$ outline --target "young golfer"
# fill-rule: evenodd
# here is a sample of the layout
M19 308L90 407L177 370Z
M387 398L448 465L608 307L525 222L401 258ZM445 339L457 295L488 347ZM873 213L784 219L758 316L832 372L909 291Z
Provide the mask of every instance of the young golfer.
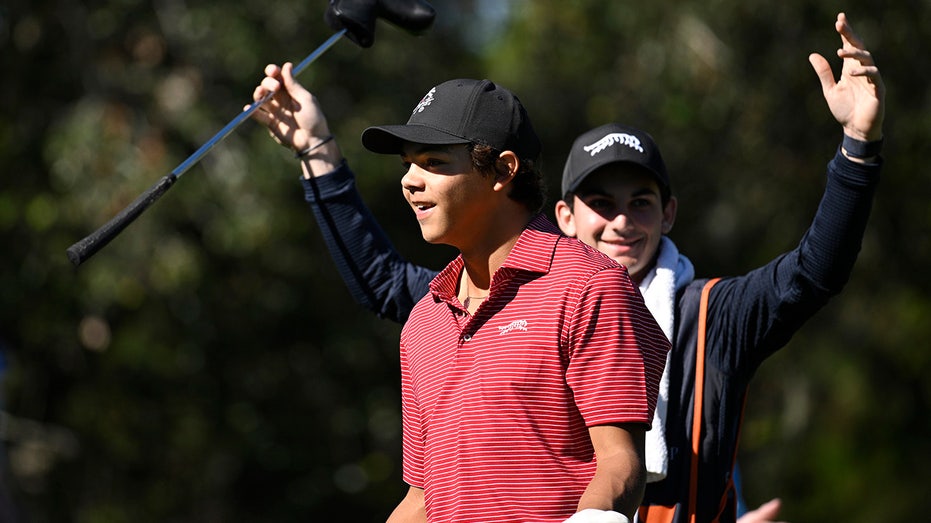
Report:
M388 521L555 521L627 521L641 502L645 481L643 456L644 432L649 428L669 344L624 268L586 244L564 235L538 211L544 202L543 178L533 166L542 149L525 110L514 93L488 80L456 79L434 86L415 107L407 124L366 128L362 145L377 153L399 155L407 169L400 183L426 241L455 246L461 254L434 278L411 312L401 334L400 356L402 380L403 476L410 490ZM348 171L312 95L296 86L287 63L281 71L272 65L255 95L258 100L271 90L277 93L258 118L298 152L308 178L335 170ZM316 108L294 128L291 121L295 103Z

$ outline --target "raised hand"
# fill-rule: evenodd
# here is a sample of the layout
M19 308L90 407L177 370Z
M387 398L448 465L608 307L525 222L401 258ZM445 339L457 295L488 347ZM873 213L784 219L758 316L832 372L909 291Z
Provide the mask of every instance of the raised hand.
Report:
M737 523L783 523L775 521L781 506L781 502L777 497L763 504L755 510L747 512L737 520Z
M843 61L840 79L835 81L833 72L827 60L819 54L813 53L809 56L809 60L820 80L824 96L834 117L843 127L846 134L853 138L863 141L874 141L882 138L882 126L884 115L885 88L879 71L870 52L866 49L862 40L853 30L844 13L839 13L834 27L841 37L842 47L836 53Z
M326 119L315 97L292 77L292 63L286 63L281 67L270 63L265 69L266 76L253 92L253 99L257 102L273 91L273 97L252 114L252 118L268 127L271 136L279 143L297 152L316 144L330 136Z

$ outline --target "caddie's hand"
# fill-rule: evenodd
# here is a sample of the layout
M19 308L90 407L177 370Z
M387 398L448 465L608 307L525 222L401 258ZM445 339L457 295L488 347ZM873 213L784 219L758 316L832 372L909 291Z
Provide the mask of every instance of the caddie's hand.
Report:
M866 49L862 40L853 30L844 13L839 13L834 27L841 37L842 47L836 53L843 61L840 79L835 82L834 75L827 60L819 54L813 53L809 56L809 60L819 78L825 98L834 117L843 127L846 134L855 139L868 142L882 139L882 125L884 117L884 106L885 88L879 71L870 52Z
M737 523L786 523L776 521L781 506L781 502L777 497L763 504L755 510L747 512L737 520Z
M624 515L615 511L588 508L577 512L562 523L629 523L629 519Z
M252 118L268 127L270 134L278 143L291 149L296 152L303 151L331 136L326 119L314 95L304 88L293 76L293 64L286 63L281 67L270 63L265 69L266 76L254 90L253 99L260 102L268 93L274 93L273 97L251 114Z

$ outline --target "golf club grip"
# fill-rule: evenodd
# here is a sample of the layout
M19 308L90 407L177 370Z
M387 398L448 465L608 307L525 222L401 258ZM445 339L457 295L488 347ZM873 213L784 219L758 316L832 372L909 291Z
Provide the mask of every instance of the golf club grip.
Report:
M174 174L168 174L138 197L109 221L85 238L77 242L67 249L67 255L70 261L77 267L107 244L114 238L126 227L142 214L146 209L165 193L173 185L177 178Z

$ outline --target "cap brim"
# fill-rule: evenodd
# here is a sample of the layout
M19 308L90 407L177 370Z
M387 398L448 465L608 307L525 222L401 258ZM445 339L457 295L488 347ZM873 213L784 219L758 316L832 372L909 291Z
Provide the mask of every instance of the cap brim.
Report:
M653 176L660 187L668 190L668 185L664 180L662 175L653 168L638 161L626 159L610 159L596 164L587 166L583 171L576 175L574 181L567 187L563 187L563 193L570 192L575 192L592 173L604 167L616 164L622 164L634 166L640 168L643 172L648 173Z
M361 137L363 146L370 151L381 154L400 154L404 142L423 144L444 145L470 143L468 139L450 134L433 128L419 125L388 125L384 126L370 127L364 130Z

